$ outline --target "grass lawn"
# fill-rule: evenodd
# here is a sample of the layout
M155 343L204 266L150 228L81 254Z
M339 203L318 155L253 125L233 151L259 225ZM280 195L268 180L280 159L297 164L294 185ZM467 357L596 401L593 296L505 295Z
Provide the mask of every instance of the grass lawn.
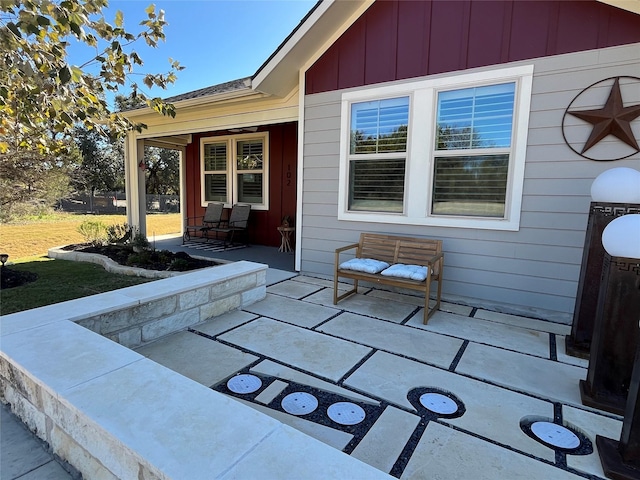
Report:
M0 253L6 253L10 256L9 261L14 262L22 258L46 255L49 248L58 246L84 242L84 237L76 231L78 227L84 220L99 221L106 225L117 224L124 224L127 216L121 215L90 215L56 214L48 217L24 221L19 223L0 224ZM181 229L181 214L161 214L147 215L147 233L150 241L154 235L163 235L173 233L179 233Z
M152 279L113 274L94 264L59 260L52 260L45 258L48 249L52 247L85 242L84 237L76 230L84 220L99 221L106 225L126 223L126 215L79 215L62 213L41 218L24 220L19 223L0 224L0 253L9 253L9 269L33 272L39 276L37 281L21 286L0 291L0 316L42 306L74 299L151 281ZM162 235L181 232L181 214L156 214L147 216L147 230L150 241L154 235Z
M22 286L0 290L0 315L5 315L42 306L105 292L152 281L153 279L122 275L106 272L101 266L90 263L48 259L41 259L9 266L14 270L21 270L35 273L39 276L36 281Z

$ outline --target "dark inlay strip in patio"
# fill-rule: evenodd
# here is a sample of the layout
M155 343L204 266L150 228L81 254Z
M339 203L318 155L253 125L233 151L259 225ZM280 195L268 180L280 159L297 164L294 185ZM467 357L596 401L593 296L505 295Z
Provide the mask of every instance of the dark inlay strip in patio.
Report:
M450 365L448 369L449 371L454 372L467 347L469 344L469 340L464 340L464 341L453 360Z

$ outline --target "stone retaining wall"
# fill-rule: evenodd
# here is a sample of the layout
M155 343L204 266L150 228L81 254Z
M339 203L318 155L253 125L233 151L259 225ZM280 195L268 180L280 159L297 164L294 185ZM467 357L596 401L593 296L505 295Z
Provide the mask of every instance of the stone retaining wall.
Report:
M211 282L207 282L201 286L191 285L185 289L179 289L180 285L185 283L185 276L161 282L170 282L178 288L173 292L168 292L161 298L154 298L134 306L95 314L76 321L80 325L123 345L132 348L177 331L183 330L191 326L235 309L241 308L264 298L266 294L266 267L261 270L247 272L246 274ZM209 272L222 267L213 267L202 272ZM154 288L159 283L153 282Z

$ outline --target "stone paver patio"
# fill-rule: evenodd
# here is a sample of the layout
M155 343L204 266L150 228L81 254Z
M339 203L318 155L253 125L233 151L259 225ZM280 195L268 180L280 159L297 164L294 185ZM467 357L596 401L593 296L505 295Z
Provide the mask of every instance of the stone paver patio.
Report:
M398 478L488 479L505 478L604 478L595 444L595 434L619 440L622 423L619 417L582 406L577 382L586 378L587 361L565 355L563 338L571 332L568 326L445 303L426 326L422 324L421 298L379 290L364 290L334 306L330 281L297 275L271 284L265 300L138 348L137 352L206 386L230 396L297 429ZM538 419L568 426L583 442L578 450L555 450L525 434L529 425ZM283 399L294 393L313 394L319 406L311 412L294 416L283 410ZM352 413L363 411L366 419L354 425L341 425L327 415L328 406L347 401ZM418 401L426 393L440 393L458 404L456 413L435 414ZM233 393L226 382L238 374L252 374L261 380L260 388L249 393ZM299 407L312 409L313 405L299 403Z

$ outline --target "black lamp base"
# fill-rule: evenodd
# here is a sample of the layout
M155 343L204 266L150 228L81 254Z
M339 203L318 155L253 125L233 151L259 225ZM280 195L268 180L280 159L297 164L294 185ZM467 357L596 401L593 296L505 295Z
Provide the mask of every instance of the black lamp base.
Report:
M579 385L581 400L583 405L606 411L617 415L624 416L626 403L626 396L605 395L603 394L593 395L588 382L584 380L580 380Z
M590 356L590 350L591 342L589 341L580 342L569 336L565 337L565 347L567 355L575 357L589 360Z
M636 466L624 462L619 451L619 441L597 435L596 438L596 444L600 458L601 463L606 477L615 480L640 480L640 465Z

